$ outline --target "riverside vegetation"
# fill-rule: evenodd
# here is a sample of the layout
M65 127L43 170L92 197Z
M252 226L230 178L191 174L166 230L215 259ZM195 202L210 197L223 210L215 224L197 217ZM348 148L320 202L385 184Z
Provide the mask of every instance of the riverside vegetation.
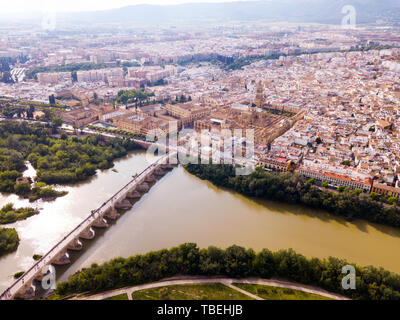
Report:
M291 249L274 252L264 248L261 252L256 253L251 249L247 249L234 245L224 250L216 247L210 247L206 249L199 249L196 244L188 243L169 250L165 249L127 258L117 258L100 265L94 264L89 268L85 268L69 277L68 282L62 282L57 285L56 293L58 297L76 293L105 291L121 287L132 286L155 281L168 277L179 275L225 276L234 278L255 277L267 278L278 277L304 284L312 285L355 299L378 300L385 299L400 300L400 276L380 268L370 266L362 267L352 264L356 270L356 290L343 290L342 285L342 267L349 264L347 261L331 257L327 259L309 258L297 253Z
M188 172L204 180L208 180L217 186L231 189L246 196L288 203L301 204L314 208L323 209L335 215L342 216L349 220L356 219L364 219L368 221L400 228L400 213L395 203L392 205L385 205L379 201L379 197L372 193L369 195L359 190L350 190L346 188L338 188L339 192L332 192L325 188L321 189L313 185L313 179L307 181L299 175L289 172L285 173L271 172L267 172L261 168L257 168L253 173L247 176L235 176L235 168L231 165L199 165L189 164L184 167Z
M60 139L51 136L52 129L40 124L29 125L25 122L6 121L0 124L0 192L16 193L34 200L40 198L57 197L65 194L54 190L45 184L62 184L83 181L95 174L97 169L107 169L113 167L113 160L125 156L130 151L141 147L128 139L116 139L107 140L101 136L87 136L83 138L69 137L63 133ZM17 183L17 179L22 176L26 161L30 162L37 171L36 182L32 188L30 182L23 182Z
M20 220L24 220L30 217L39 213L39 211L33 208L28 207L26 208L22 208L16 209L14 208L12 203L10 203L1 208L0 211L0 224L8 224L13 223Z
M1 228L0 226L0 257L6 254L16 250L19 244L19 238L17 233L15 229L7 228Z
M53 199L65 195L66 191L58 191L46 184L55 184L72 183L85 180L96 173L97 169L112 168L114 159L124 156L130 151L141 147L127 139L114 139L107 141L101 136L88 136L84 138L68 137L63 133L60 139L50 136L55 131L53 126L47 127L41 124L35 124L31 125L26 122L5 121L0 124L0 192L13 193L33 201L40 199ZM14 209L12 204L8 204L0 210L0 224L13 223L39 213L36 209L29 208ZM8 229L0 228L0 256L16 250L19 244L18 234L15 229ZM26 168L26 161L30 162L37 172L36 180L33 184L30 179L22 177L22 173Z
M8 224L13 223L17 221L26 219L30 217L39 213L39 211L35 209L31 208L23 208L15 209L11 202L0 209L0 224ZM0 228L0 257L8 253L15 251L18 247L19 243L19 239L17 231L15 229L5 228Z

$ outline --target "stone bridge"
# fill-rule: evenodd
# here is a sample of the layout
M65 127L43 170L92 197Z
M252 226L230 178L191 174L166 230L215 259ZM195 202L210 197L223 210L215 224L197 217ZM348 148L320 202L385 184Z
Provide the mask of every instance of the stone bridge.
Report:
M50 265L66 265L70 263L68 251L78 251L82 249L83 245L80 239L89 240L95 238L95 228L108 228L108 221L117 219L119 216L118 210L126 210L132 207L131 200L139 199L144 193L148 192L152 184L165 174L167 170L172 169L174 165L168 163L168 157L176 155L176 151L172 154L167 154L149 166L142 172L134 177L130 182L117 192L100 207L92 211L89 216L67 235L61 240L46 254L39 260L7 289L0 295L0 300L8 300L16 298L31 299L35 298L35 281L42 281L44 275L43 270Z

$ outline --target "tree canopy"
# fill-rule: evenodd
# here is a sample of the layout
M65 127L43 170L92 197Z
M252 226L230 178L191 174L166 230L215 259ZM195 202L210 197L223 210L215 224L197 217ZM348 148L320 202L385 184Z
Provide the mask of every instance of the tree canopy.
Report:
M24 220L30 217L39 213L39 211L33 208L28 207L26 208L22 208L16 209L14 208L12 203L10 203L3 206L0 210L0 224L6 224L13 223L20 220Z
M0 257L6 254L16 250L19 244L19 238L16 230L14 229L4 228L0 228Z
M94 264L89 268L85 268L69 277L67 282L58 283L56 292L60 295L64 295L90 291L103 291L131 285L136 285L156 281L164 278L180 275L226 276L235 278L252 277L258 277L265 278L278 277L305 284L312 285L355 299L379 300L384 299L400 300L400 276L380 268L380 269L371 266L361 267L343 260L331 257L327 259L309 258L297 253L291 249L272 252L266 248L256 254L253 250L234 245L226 249L211 247L202 250L193 243L187 243L168 250L164 249L142 255L138 255L127 258L116 258L101 265ZM356 290L343 290L342 285L342 267L350 264L356 268Z
M82 181L95 174L97 169L105 169L113 167L113 160L126 155L130 151L141 147L128 139L120 139L116 138L108 140L101 136L88 136L84 138L70 137L65 137L58 139L50 136L49 129L40 124L31 125L25 122L6 121L0 124L0 191L12 193L18 192L22 195L33 196L51 196L52 192L46 184L58 184ZM36 182L44 182L45 184L35 185L30 191L26 185L17 186L16 179L21 177L27 159L37 171ZM56 118L52 128L61 124Z
M118 102L124 104L134 103L137 108L137 106L141 106L145 103L148 104L149 102L150 97L154 97L154 93L152 92L146 92L141 89L135 90L137 89L132 89L134 90L121 90L118 92L117 99Z

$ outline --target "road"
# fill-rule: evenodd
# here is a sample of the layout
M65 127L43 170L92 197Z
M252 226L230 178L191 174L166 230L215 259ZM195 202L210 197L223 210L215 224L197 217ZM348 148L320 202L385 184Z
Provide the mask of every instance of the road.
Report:
M212 278L188 277L187 278L167 279L152 283L119 289L113 290L90 296L81 297L72 299L77 300L101 300L122 294L127 294L129 300L132 300L132 293L137 291L173 285L187 285L220 283L244 294L256 300L264 300L259 297L237 287L231 284L233 283L248 284L254 284L278 287L296 290L322 296L336 300L351 300L341 295L331 293L322 289L315 287L292 282L282 280L274 279L248 278L244 279L222 278Z

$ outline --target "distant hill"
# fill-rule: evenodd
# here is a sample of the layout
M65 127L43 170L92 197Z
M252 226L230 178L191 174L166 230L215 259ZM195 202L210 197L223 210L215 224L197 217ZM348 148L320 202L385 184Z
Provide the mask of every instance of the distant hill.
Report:
M372 23L379 19L386 20L400 20L400 0L261 0L257 1L231 2L225 3L199 3L176 5L135 5L111 10L76 13L61 14L57 17L72 23L148 23L156 24L182 21L186 22L219 21L246 21L259 20L301 22L310 22L332 24L340 24L343 16L342 9L344 5L353 5L357 12L357 23Z

